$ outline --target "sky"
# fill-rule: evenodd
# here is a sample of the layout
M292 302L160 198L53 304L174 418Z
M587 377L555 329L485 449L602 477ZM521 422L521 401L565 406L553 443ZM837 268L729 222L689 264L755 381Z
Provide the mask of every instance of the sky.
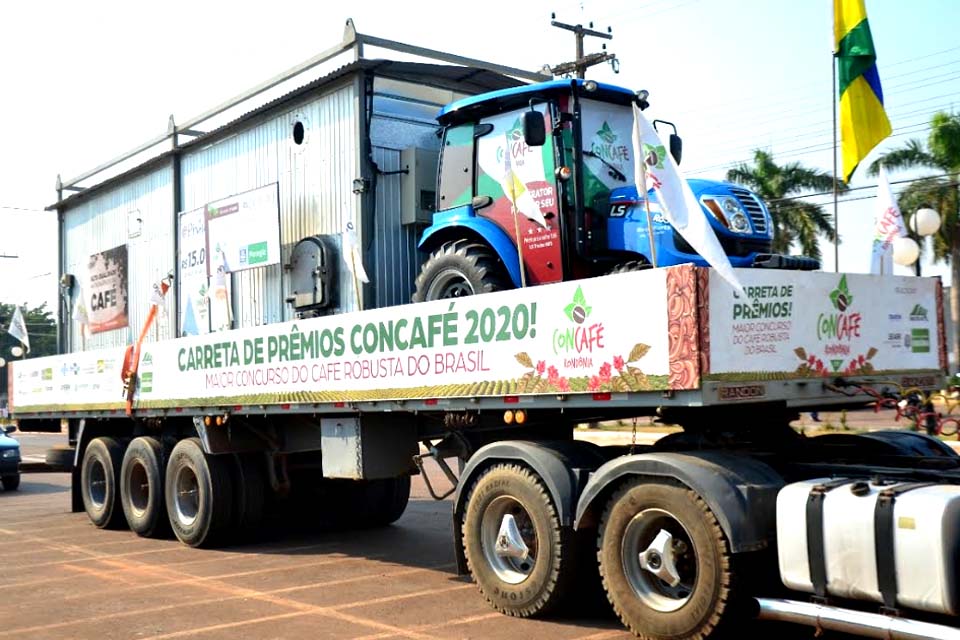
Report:
M352 18L359 32L530 70L574 58L573 35L548 26L552 11L560 21L614 30L607 47L619 59L619 75L606 64L589 70L588 77L650 92L650 116L675 122L684 141L683 170L688 177L723 178L727 169L751 157L753 148L769 149L778 163L795 162L832 172L832 0L510 0L485 0L481 8L433 1L334 3L288 1L219 3L176 0L141 3L89 0L85 2L7 3L0 20L0 116L3 127L0 158L0 254L18 258L0 258L0 302L56 303L56 215L42 210L55 202L57 174L67 180L164 132L171 113L180 123L340 42L346 18ZM925 141L934 111L960 109L960 43L956 38L960 4L957 0L866 0L892 134L872 155L901 146L912 137ZM856 189L839 205L840 270L868 272L876 189L862 166L850 184ZM833 245L823 240L824 270L834 270ZM950 276L944 265L923 264L923 274ZM915 178L923 173L891 173L892 182ZM602 41L588 38L586 51L598 51ZM809 198L833 208L831 195Z

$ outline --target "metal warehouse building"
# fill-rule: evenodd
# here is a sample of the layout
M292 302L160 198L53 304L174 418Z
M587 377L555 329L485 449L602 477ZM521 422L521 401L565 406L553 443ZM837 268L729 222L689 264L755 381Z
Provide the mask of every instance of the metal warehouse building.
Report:
M339 291L328 313L408 303L421 258L416 256L418 238L430 214L439 141L435 116L441 106L458 98L549 77L358 34L349 20L341 44L180 126L171 118L167 133L83 175L57 185L60 234L60 352L129 345L140 332L150 308L154 284L169 273L178 273L179 213L201 208L216 200L276 183L279 207L280 263L229 274L233 329L293 319L297 313L288 300L293 294L290 259L298 240L323 235L332 248L333 289ZM86 335L76 317L78 296L86 295L79 285L96 254L125 245L127 325ZM344 231L352 221L369 281L358 296L353 275L339 257ZM171 338L184 333L178 310L178 281L167 296L167 311L148 335L151 340ZM404 58L431 59L431 63L364 58L364 46L400 52Z

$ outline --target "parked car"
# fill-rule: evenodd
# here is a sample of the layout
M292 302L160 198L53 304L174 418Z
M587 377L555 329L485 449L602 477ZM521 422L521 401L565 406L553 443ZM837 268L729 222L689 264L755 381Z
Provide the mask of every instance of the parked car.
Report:
M18 428L14 426L8 426L4 428L0 428L0 481L6 491L14 491L19 487L20 481L20 475L19 466L21 458L19 441L9 436Z

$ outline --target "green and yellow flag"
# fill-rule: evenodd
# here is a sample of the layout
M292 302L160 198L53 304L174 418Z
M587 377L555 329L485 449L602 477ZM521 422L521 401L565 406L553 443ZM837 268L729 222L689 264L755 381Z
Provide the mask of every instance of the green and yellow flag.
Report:
M891 133L891 127L884 109L882 89L876 65L876 53L867 19L864 0L834 0L834 20L835 52L838 67L840 106L840 125L844 180L848 182L858 165L875 146Z

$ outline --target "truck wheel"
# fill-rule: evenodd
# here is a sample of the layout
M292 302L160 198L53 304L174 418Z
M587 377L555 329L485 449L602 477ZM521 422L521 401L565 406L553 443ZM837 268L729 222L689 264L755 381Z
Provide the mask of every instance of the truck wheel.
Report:
M262 468L253 454L235 454L233 458L232 470L233 474L232 479L234 499L234 527L240 534L248 534L255 531L263 521L266 487L266 479Z
M229 458L204 454L198 438L189 438L180 441L174 448L168 461L165 477L165 495L167 514L174 533L181 542L193 547L214 545L230 527L233 497L230 482Z
M708 637L731 618L731 559L726 539L713 513L696 494L683 488L638 480L625 485L610 500L600 525L598 558L603 585L609 600L621 620L638 636L650 640L700 640Z
M429 258L424 264L416 280L412 302L419 302L467 296L512 288L504 274L504 269L499 259L489 248L484 245L463 240L445 243L431 254Z
M2 482L3 487L5 491L14 491L18 489L20 484L20 474L15 474L7 475L0 477L0 482Z
M142 537L158 537L168 531L168 522L164 501L162 451L159 441L152 437L138 437L129 444L123 458L120 475L120 492L122 508L130 529Z
M557 511L540 479L526 468L513 464L500 464L490 468L475 482L468 497L463 526L463 547L470 571L482 594L495 609L511 616L526 617L549 612L559 605L575 561L568 535L562 531Z
M366 481L366 485L364 489L366 508L365 525L370 526L387 526L399 519L403 514L407 506L410 493L410 476Z
M93 524L100 528L114 529L122 527L125 522L122 507L120 503L120 472L124 451L119 441L111 437L99 437L90 441L84 453L81 468L81 492L85 511Z

